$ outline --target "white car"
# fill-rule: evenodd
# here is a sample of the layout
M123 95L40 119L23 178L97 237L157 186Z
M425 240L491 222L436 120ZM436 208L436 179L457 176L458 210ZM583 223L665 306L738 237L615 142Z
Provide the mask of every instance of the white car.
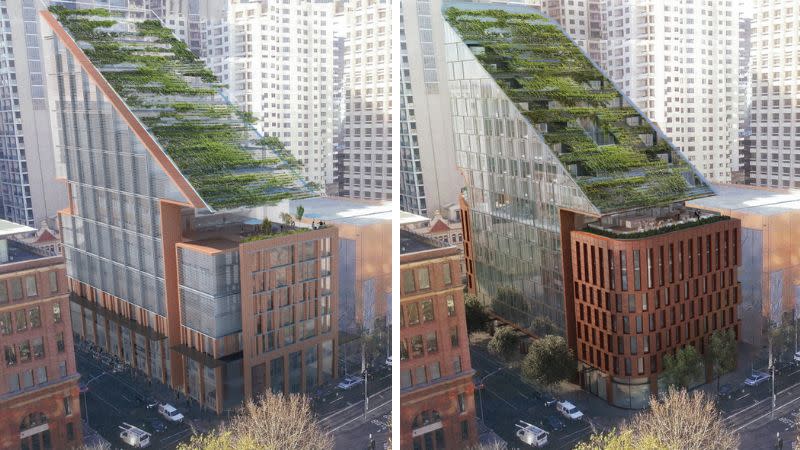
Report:
M753 372L744 382L745 385L752 386L756 386L770 379L770 375L766 373L762 372Z
M524 443L534 447L541 447L547 444L549 433L527 422L521 420L515 425L518 429L516 432L516 436Z
M167 421L172 422L183 422L184 417L176 408L169 404L165 403L159 405L158 409L158 413L164 417Z
M800 351L799 351L795 353L793 358L795 362L800 362Z
M561 401L556 403L556 407L557 411L567 418L574 420L578 420L583 417L583 413L574 405L568 401Z
M336 387L340 389L348 390L362 383L363 379L360 377L352 375L349 375L341 382Z
M388 356L385 361L386 366L388 367L392 367L392 356Z
M127 444L135 448L144 448L149 446L151 434L134 426L124 422L123 425L118 427L121 431L119 435L120 439Z

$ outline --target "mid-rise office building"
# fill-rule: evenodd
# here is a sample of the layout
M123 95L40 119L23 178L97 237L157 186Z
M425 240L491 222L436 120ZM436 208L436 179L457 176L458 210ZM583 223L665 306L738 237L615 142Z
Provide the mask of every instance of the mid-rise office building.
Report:
M440 0L402 0L401 5L400 30L400 152L400 206L403 211L428 217L432 217L437 210L442 210L448 205L456 203L465 181L457 169L452 132L452 120L449 113L450 105L449 86L447 82L447 68L444 57L444 34Z
M347 33L344 45L343 67L343 108L337 153L337 180L340 196L371 200L391 200L392 196L392 53L391 4L385 0L344 1L342 10L344 27Z
M800 27L800 5L791 0L780 0L767 2L755 2L751 27L751 81L752 97L750 115L751 121L750 152L754 172L751 177L756 185L785 188L800 188L800 73L800 55L796 50L798 39L797 32Z
M220 96L218 80L160 21L127 17L123 9L112 15L106 9L72 10L57 8L41 14L50 31L52 82L70 204L59 213L72 295L71 308L74 333L125 361L148 377L163 382L217 413L238 405L244 397L269 389L280 392L305 392L331 379L336 372L337 300L337 230L333 227L305 227L280 218L288 200L313 196L318 192L304 181L295 158L276 138L263 136L247 123L248 116Z
M406 230L400 230L401 248L400 264L401 286L400 329L401 416L400 423L401 449L427 449L468 448L476 442L478 433L475 417L474 389L464 306L463 287L460 274L461 256L457 248Z
M657 389L665 353L692 343L703 353L703 343L713 331L739 326L735 311L739 296L736 276L738 220L721 217L707 217L683 205L688 200L713 195L711 187L656 126L617 89L558 24L531 7L470 3L446 4L446 48L458 162L469 184L461 204L468 286L497 316L534 336L561 334L580 360L582 385L615 405L640 408ZM684 281L670 281L672 300L664 292L657 308L654 291L646 293L655 277L642 282L644 276L674 260L665 246L669 241L693 243L689 252L696 258ZM670 323L656 322L663 346L657 351L653 342L644 360L642 334L623 324L633 317L645 327L652 314L668 315ZM627 319L617 312L617 300L626 302ZM601 377L604 390L591 386ZM595 309L587 316L586 304Z
M15 235L35 231L31 228L0 220L0 345L3 349L3 362L0 366L0 448L71 448L83 445L78 383L69 315L69 287L64 259L60 254L46 252L29 246L15 239Z

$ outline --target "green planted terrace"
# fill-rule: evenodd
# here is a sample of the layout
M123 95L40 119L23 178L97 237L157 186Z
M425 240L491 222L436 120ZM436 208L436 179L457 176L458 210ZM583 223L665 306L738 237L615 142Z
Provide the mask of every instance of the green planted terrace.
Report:
M259 206L290 198L314 196L317 186L303 182L298 172L300 164L276 137L261 137L252 125L255 121L250 114L240 110L226 101L219 93L222 86L210 70L168 29L155 20L132 20L104 9L70 9L54 6L50 10L156 140L208 205L216 209Z
M500 9L495 5L464 4L464 9L452 7L445 11L446 19L509 98L517 104L521 113L539 129L544 139L572 175L592 203L603 213L608 213L680 201L712 194L710 187L697 175L694 169L616 89L579 48L554 22L528 8L515 7Z

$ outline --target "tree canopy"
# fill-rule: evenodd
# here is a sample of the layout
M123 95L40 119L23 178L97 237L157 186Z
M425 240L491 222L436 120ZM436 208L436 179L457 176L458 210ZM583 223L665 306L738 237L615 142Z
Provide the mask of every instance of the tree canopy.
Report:
M665 355L664 360L664 376L670 386L689 388L698 380L703 376L704 369L704 365L702 357L692 344L685 347L677 350L674 355Z
M527 379L546 388L552 387L559 383L568 379L574 375L577 369L577 362L565 339L561 336L550 335L534 340L522 364L522 374Z
M487 349L492 354L506 359L510 357L519 341L519 337L517 334L516 330L509 326L504 326L497 329L494 335L488 344Z

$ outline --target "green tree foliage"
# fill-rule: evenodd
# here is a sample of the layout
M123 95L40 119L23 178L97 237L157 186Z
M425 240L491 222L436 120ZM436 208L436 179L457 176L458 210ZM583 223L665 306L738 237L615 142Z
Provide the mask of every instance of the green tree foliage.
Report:
M302 205L298 205L296 209L296 215L295 215L298 221L301 221L305 211L303 206Z
M719 379L722 374L732 371L735 367L736 363L736 341L734 329L729 329L724 331L720 330L714 332L711 337L710 344L710 356L713 367L714 373L717 378L717 388L719 388Z
M522 364L522 374L527 379L546 388L550 388L568 379L574 375L577 369L577 361L572 351L562 336L549 335L542 338L534 340Z
M537 336L544 336L558 333L558 328L552 320L545 316L541 315L537 315L533 320L531 324L531 329L533 333Z
M692 344L678 350L674 355L666 355L664 358L664 375L667 381L670 386L681 387L686 388L691 387L692 383L699 379L703 376L704 366L702 357Z
M519 337L515 329L509 326L504 326L497 329L494 335L488 344L487 348L490 353L507 360L512 355L515 348L519 341Z
M465 294L465 313L468 332L482 331L486 329L486 323L490 320L484 306L476 296L471 294Z
M261 232L265 234L266 234L270 233L272 229L272 225L271 221L267 218L264 218L261 225Z
M589 442L580 442L573 450L662 450L665 448L654 436L635 436L631 430L625 429L618 431L613 429L606 433L600 433L592 435Z

